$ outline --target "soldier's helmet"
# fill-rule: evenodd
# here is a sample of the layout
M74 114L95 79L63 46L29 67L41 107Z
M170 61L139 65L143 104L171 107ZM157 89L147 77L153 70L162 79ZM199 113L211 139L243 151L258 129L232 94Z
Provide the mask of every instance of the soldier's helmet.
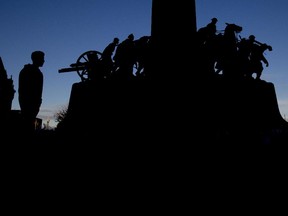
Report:
M128 39L133 40L134 40L134 35L132 33L128 35Z
M249 38L250 40L254 41L256 37L254 35L250 35Z
M114 43L118 44L119 42L119 38L115 37L113 40Z

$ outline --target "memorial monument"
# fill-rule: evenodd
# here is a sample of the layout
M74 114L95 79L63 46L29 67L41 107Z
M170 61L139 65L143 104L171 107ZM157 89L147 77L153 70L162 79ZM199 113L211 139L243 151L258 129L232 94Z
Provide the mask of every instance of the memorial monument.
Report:
M274 84L264 81L259 82L238 80L228 80L218 76L210 76L199 63L203 61L196 39L197 26L195 1L191 0L168 1L152 0L151 43L151 52L147 69L147 78L142 80L116 81L118 80L99 82L95 85L83 84L74 84L72 88L66 123L61 126L63 134L75 137L80 137L96 141L103 137L107 142L117 138L121 142L138 144L138 142L145 143L149 146L163 146L169 144L180 147L203 145L251 145L257 146L265 144L283 144L287 139L287 122L280 116Z

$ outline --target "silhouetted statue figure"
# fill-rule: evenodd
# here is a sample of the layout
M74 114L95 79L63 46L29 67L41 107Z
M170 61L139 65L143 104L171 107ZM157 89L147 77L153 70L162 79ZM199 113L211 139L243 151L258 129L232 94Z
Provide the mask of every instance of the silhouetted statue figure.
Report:
M113 59L115 62L115 74L118 78L123 79L130 79L134 77L133 72L133 68L136 60L135 59L135 51L134 36L135 35L132 34L128 35L128 37L117 46Z
M10 111L11 111L12 102L14 97L15 92L12 77L8 79L6 70L2 61L2 59L0 56L0 114L2 117L2 119L8 116Z
M229 78L235 78L240 76L237 70L238 56L238 49L237 45L238 43L238 39L237 34L241 32L242 31L242 27L235 24L226 23L226 25L221 44L222 48L219 53L220 57L218 62L217 63L217 73L222 70L223 75L224 75Z
M212 18L210 23L208 23L206 27L208 36L208 38L210 37L214 37L217 31L217 27L216 25L218 21L218 19L214 17L215 18Z
M267 68L269 65L269 63L267 59L265 58L264 53L267 50L272 51L272 47L264 43L264 44L258 42L253 44L250 56L250 66L249 75L252 77L253 74L256 73L256 77L254 78L259 81L262 74L263 68L262 61L266 66Z
M36 117L40 111L40 107L42 103L43 81L43 74L39 68L42 67L45 61L44 59L45 55L43 51L35 51L31 53L32 64L26 64L20 72L19 74L18 99L21 110L21 114L23 119L23 129L25 133L33 133L35 130L35 125Z
M135 47L136 62L137 66L137 70L135 73L136 76L145 76L145 66L146 66L149 59L150 51L150 36L143 36L138 39L134 41Z
M212 18L210 23L209 23L204 27L200 28L197 32L197 34L198 40L201 45L205 44L207 41L212 39L216 36L217 28L216 23L217 25L218 19L216 18Z
M238 49L239 69L241 73L244 77L251 76L249 75L250 65L250 57L253 46L255 41L255 37L254 35L250 35L248 39L242 37L238 44Z
M221 46L219 38L221 38L216 34L217 30L216 23L217 25L218 19L216 18L212 18L210 23L209 23L204 27L200 28L197 32L197 42L199 47L199 51L198 56L202 56L201 57L202 62L200 66L204 72L205 70L207 75L208 74L213 75L215 72L215 64L217 60L218 53L221 48L220 46Z
M87 59L88 61L86 63L88 75L88 79L92 81L96 81L103 80L105 76L105 72L102 67L100 63L99 57L98 57L97 53L93 52L91 52L87 54Z
M108 44L105 48L102 53L101 60L101 64L103 68L104 72L104 74L106 78L111 76L111 74L115 69L113 58L114 53L119 43L119 38L115 37L112 42Z

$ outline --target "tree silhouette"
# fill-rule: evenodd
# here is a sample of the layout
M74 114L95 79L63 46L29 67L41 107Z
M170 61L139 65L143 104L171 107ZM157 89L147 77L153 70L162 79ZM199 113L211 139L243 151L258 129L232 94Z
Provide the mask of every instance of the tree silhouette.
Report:
M67 116L68 109L68 105L64 105L66 106L63 106L57 111L56 112L54 115L55 120L58 124L65 120L65 119Z

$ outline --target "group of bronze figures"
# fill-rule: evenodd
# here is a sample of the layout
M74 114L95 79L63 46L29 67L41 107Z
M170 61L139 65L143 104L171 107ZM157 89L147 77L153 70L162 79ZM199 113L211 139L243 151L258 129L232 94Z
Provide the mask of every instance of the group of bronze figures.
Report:
M217 18L213 18L207 26L200 28L197 32L197 41L199 46L200 54L202 54L203 65L208 71L217 73L217 74L221 73L228 77L242 77L260 79L263 69L263 62L268 68L269 64L268 61L263 54L267 50L272 51L272 46L257 41L255 35L250 35L249 38L241 38L240 34L243 28L235 24L226 23L226 27L223 33L222 32L218 33L216 29Z
M264 68L262 64L269 66L268 60L265 58L264 53L267 50L272 51L272 46L257 41L254 35L250 35L249 38L242 38L238 34L242 32L242 27L235 24L227 23L224 31L218 31L216 27L217 22L217 18L212 18L211 22L204 27L198 29L196 33L196 44L195 49L197 50L201 71L207 72L211 74L219 74L231 78L249 78L259 80L262 74ZM72 68L68 68L60 69L59 72L77 71L83 82L89 80L96 81L110 79L124 80L147 77L146 69L148 67L151 55L151 36L143 36L135 40L133 34L131 34L119 44L119 38L115 37L111 43L102 52L94 51L90 51L81 55L77 62L71 65Z
M150 53L150 36L143 36L138 39L134 40L134 34L129 34L127 38L120 43L119 42L119 38L115 37L112 42L108 44L102 52L97 51L93 50L81 54L76 63L70 64L71 68L63 68L59 70L59 73L77 71L78 75L80 76L82 81L99 81L108 79L127 80L132 79L138 77L145 77L145 68L147 64Z

